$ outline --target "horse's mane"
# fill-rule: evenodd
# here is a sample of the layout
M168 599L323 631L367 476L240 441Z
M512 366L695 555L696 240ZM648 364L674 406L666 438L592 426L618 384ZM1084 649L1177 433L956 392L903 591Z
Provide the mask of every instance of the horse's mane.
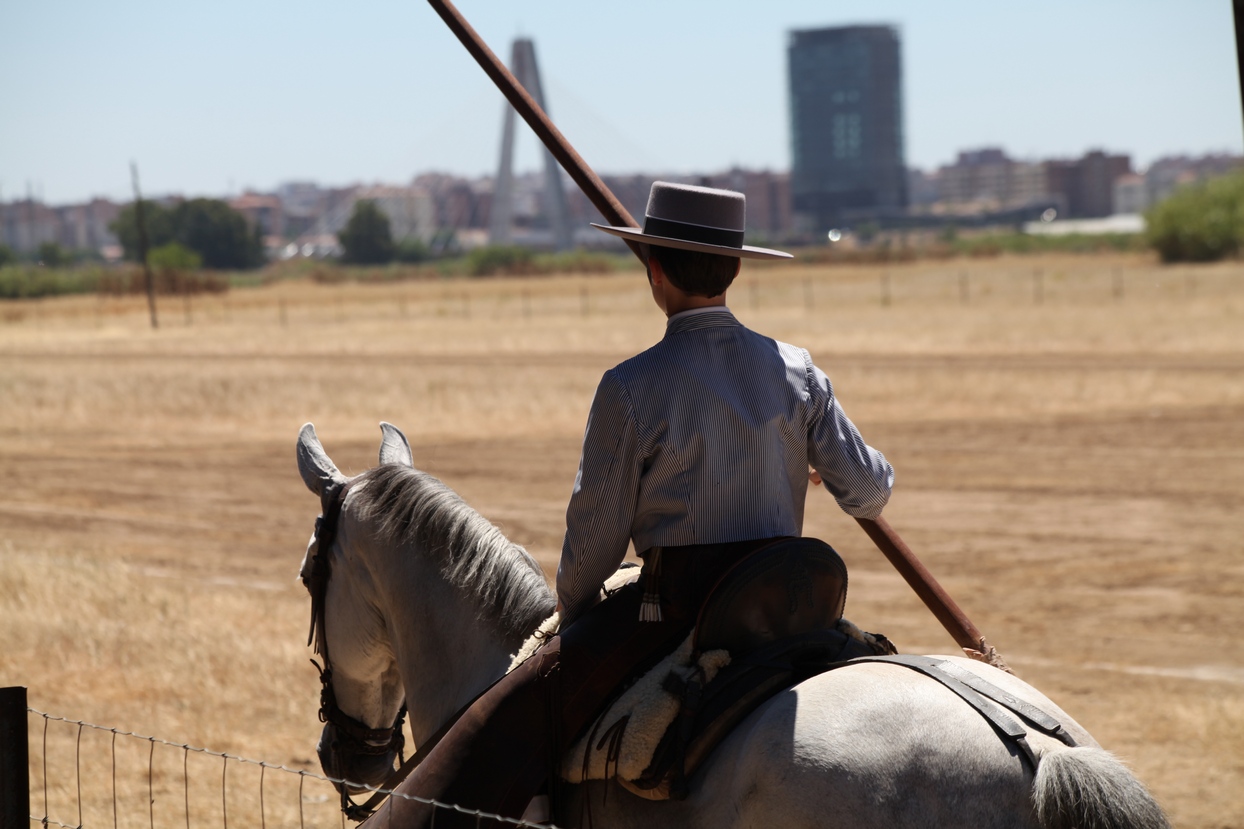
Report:
M408 544L440 560L442 575L480 607L480 618L493 623L506 638L520 641L553 612L555 602L539 566L523 547L509 541L503 533L462 500L453 490L431 475L404 465L386 464L368 470L358 477L352 500L361 518L371 522L378 539L394 545Z

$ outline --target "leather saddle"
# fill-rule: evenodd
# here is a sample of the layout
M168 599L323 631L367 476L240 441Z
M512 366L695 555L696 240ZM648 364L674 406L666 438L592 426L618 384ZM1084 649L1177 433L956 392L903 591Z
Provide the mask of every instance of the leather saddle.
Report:
M875 637L872 645L846 634L841 623L847 589L847 570L840 556L826 543L809 537L778 540L743 559L718 580L701 609L693 635L695 659L710 651L727 650L731 660L707 683L701 673L688 679L670 672L663 688L681 700L680 712L664 733L649 766L638 780L618 780L630 792L649 799L681 799L687 795L687 780L738 723L771 696L848 658L895 652L885 637Z
M698 615L695 631L695 650L700 653L724 648L734 655L741 655L783 639L815 631L832 630L843 614L848 582L846 567L840 556L825 542L811 538L789 538L770 543L738 562L721 577L706 599Z

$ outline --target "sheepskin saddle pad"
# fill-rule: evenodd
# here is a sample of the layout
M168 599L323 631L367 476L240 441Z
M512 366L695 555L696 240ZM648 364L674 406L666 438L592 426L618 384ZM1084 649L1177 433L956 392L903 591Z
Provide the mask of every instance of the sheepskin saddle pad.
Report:
M845 659L896 652L885 636L866 633L841 617L846 583L845 567L828 545L822 545L785 545L744 560L720 581L701 612L697 627L678 648L623 689L562 760L561 777L572 784L595 779L614 779L637 796L655 800L685 797L688 779L734 726L772 695ZM557 630L557 615L546 621L514 658L516 667ZM639 568L625 567L606 583L602 596L638 579ZM737 621L750 616L751 623Z
M883 636L865 633L845 619L839 619L834 628L790 637L736 656L724 648L701 652L694 649L694 632L680 647L626 688L606 709L582 738L563 757L560 776L569 783L596 779L614 779L629 792L651 800L681 799L687 795L688 780L733 728L768 698L842 661L856 657L895 652L892 644Z

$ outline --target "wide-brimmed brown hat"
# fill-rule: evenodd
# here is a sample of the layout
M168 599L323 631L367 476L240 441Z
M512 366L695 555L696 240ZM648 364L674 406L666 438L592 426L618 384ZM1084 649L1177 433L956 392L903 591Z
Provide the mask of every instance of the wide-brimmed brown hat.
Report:
M791 254L775 250L743 245L745 225L745 196L740 192L659 181L653 183L646 209L643 229L591 223L593 227L615 236L646 244L737 257L760 259L793 258Z

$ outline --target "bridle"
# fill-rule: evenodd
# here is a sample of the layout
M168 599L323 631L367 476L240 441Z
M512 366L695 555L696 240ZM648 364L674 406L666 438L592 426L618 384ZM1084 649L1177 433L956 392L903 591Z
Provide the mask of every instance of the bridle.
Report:
M303 581L311 596L311 623L307 642L323 660L323 666L311 659L318 670L322 687L318 714L320 721L333 726L333 737L328 747L335 768L344 775L344 757L360 755L383 756L394 753L400 757L400 768L387 779L380 789L392 789L408 772L405 759L403 726L407 710L404 702L391 727L374 729L346 714L338 707L332 685L332 671L326 635L326 596L330 570L329 550L336 538L342 509L351 482L331 482L321 492L321 514L316 520L314 537L317 548ZM364 804L355 804L350 797L348 786L343 782L340 786L342 811L352 820L361 821L369 817L387 795L379 790Z

